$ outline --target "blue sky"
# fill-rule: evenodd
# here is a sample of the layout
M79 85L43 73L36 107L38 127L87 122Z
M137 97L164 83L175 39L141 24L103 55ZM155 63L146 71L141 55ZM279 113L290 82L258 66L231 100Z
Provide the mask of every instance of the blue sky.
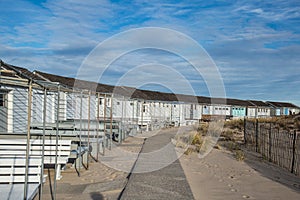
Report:
M231 0L209 1L205 0L199 1L132 1L72 0L16 1L0 0L0 26L0 58L5 62L27 68L31 70L38 70L61 75L75 77L81 64L90 52L101 42L115 34L134 28L147 27L160 27L173 29L187 35L197 41L207 52L215 62L223 80L227 96L233 98L281 101L287 101L300 105L300 2L292 0L282 0L264 1L250 0L235 1ZM195 74L189 65L181 59L166 52L145 50L138 52L134 52L124 56L112 64L111 70L108 70L101 82L111 84L116 84L121 76L136 66L150 63L153 65L161 63L172 67L189 80L197 95L209 95L208 91L202 78ZM153 77L153 84L146 85L142 88L168 90L163 86L154 83L161 79L160 72L156 70L157 74L148 71L142 67L138 78ZM171 76L165 76L173 86L178 87L181 85ZM152 69L159 69L156 65ZM146 66L151 69L151 64Z

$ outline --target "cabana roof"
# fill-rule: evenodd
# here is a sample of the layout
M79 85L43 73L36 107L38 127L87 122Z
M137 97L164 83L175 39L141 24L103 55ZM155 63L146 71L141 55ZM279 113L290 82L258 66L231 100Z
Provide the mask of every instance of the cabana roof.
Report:
M34 73L43 78L45 81L58 82L63 85L73 89L78 89L89 90L102 93L112 93L114 88L113 86L97 83L89 81L74 79L76 78L72 78L56 75L47 73L39 71L34 71Z
M266 102L254 100L245 100L226 98L213 98L209 97L178 94L155 91L144 90L131 87L123 86L113 86L105 84L98 83L90 81L81 80L73 78L61 76L39 71L30 72L30 71L24 68L15 66L5 63L0 59L1 75L4 76L14 78L20 78L30 80L34 80L38 84L44 86L51 83L56 84L58 83L64 87L69 91L70 89L77 90L84 90L106 94L114 94L122 96L133 99L138 99L152 101L179 102L191 103L208 104L235 106L241 106L245 107L258 106L269 107L267 106L278 107L283 107L296 108L300 109L299 107L291 103L283 102L276 102L270 101Z
M20 67L12 65L5 63L1 60L0 61L0 65L2 72L1 70L1 75L14 78L32 79L37 80L43 80L40 77L36 76L36 75L25 68Z
M253 106L266 107L270 107L268 104L262 101L252 100L248 100Z
M227 101L227 105L238 106L246 107L249 106L253 105L249 102L245 100L233 99L228 98Z
M267 101L266 104L267 102L270 106L275 107L281 108L284 107L291 108L295 108L299 109L299 107L291 103L285 102L279 102Z

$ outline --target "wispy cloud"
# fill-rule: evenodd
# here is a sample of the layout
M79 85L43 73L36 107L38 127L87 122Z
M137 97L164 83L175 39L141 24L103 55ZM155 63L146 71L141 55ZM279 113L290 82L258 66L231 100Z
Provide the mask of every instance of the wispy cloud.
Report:
M299 54L300 50L300 20L300 3L292 0L258 1L239 0L219 1L189 1L185 0L174 3L170 1L117 1L97 0L77 1L69 0L65 1L51 0L38 2L21 0L14 1L2 0L0 4L2 10L0 14L1 33L0 42L0 51L1 59L10 63L34 69L44 70L52 73L70 76L76 76L78 68L89 53L98 44L114 34L134 28L146 26L156 26L174 29L190 36L200 43L208 52L219 67L220 72L224 81L227 93L231 97L268 99L297 101L300 96L296 91L300 89L298 78L300 74L299 66L300 62ZM172 67L189 79L200 95L206 95L205 82L202 77L195 77L194 72L187 62L180 58L165 53L152 51L145 51L128 55L114 63L112 70L106 74L108 82L112 83L117 81L119 77L134 66L152 63L161 64ZM163 35L145 35L135 40L142 42L146 39L158 37L164 37L166 45L170 45L170 41L174 40L174 44L180 46L177 40ZM119 41L103 52L109 57L121 45L129 41ZM142 70L144 76L150 76L149 72ZM159 79L158 75L152 74L153 80Z

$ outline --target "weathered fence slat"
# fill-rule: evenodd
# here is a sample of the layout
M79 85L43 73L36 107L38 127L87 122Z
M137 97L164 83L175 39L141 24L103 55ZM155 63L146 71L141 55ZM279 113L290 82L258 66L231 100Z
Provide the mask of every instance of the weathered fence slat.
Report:
M297 175L300 176L300 137L298 137L298 132L295 130L292 132L280 128L280 124L271 123L262 123L257 120L251 120L244 118L244 139L245 145L249 150L254 151L261 154L265 159L276 164L281 167L284 168Z
M294 173L295 169L294 171L295 162L295 158L296 146L296 136L297 134L296 129L293 134L293 143L292 152L293 150L292 157L292 162L291 173Z

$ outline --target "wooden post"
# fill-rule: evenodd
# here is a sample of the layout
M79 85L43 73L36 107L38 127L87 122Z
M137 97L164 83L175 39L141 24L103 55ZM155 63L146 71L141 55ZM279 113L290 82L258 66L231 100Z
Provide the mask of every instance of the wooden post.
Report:
M258 146L259 148L258 143L258 128L259 122L258 124L258 119L256 119L255 132L255 141L256 139L255 143L256 147L255 146L256 152L259 152Z
M97 93L97 124L96 131L97 137L96 135L97 139L97 152L96 157L98 162L99 160L99 152L100 148L99 143L99 128L100 118L99 120L100 116L99 118L100 112L100 95L101 94Z
M122 101L121 108L121 122L118 124L120 124L119 127L119 142L120 144L123 140L124 139L123 135L123 131L124 121L123 123L124 117L124 109L123 111L124 107L124 98L125 98L124 96Z
M296 146L296 140L297 134L296 130L294 130L293 137L293 147L292 162L291 173L294 173L295 169L294 171L295 164L295 160Z
M79 162L78 171L80 177L80 173L82 161L81 150L82 152L82 136L81 138L82 130L82 116L83 112L82 114L83 98L83 93L81 90L80 97L80 128L79 133L80 131L79 138L79 145L80 151L79 150L80 155L79 158Z
M144 101L142 101L141 112L141 135L143 132L143 119L144 105Z
M126 131L124 130L126 125L126 130L128 125L128 120L126 119L127 115L126 108L127 107L126 104L127 101L125 101L125 97L123 97L124 103L124 118L123 116L124 123L122 129L123 127L123 132L122 130L123 134L123 138L125 141L126 137Z
M25 175L24 193L24 199L27 199L28 191L28 179L29 161L29 157L30 139L30 133L31 117L31 113L32 95L32 79L29 83L28 92L28 99L27 116L27 121L28 119L27 128L27 139L26 154L26 158Z
M46 125L46 117L47 101L47 91L45 87L44 90L44 94L43 111L43 134L42 141L43 139L42 154L42 162L43 164L44 162L44 155L45 141ZM44 169L44 165L42 164L41 166L41 170L40 183L42 184L43 182ZM42 198L43 191L42 188L43 188L41 184L39 195L39 200L43 199Z
M132 122L132 127L134 127L134 111L135 113L134 106L134 99L132 102L132 120L131 124ZM133 132L133 129L132 130Z
M104 133L104 137L103 135L104 141L103 139L104 145L103 154L105 154L105 146L107 145L106 142L106 106L107 108L106 94L104 94L104 113L103 120L104 118L103 122L104 130L103 128Z
M272 124L270 121L269 135L269 160L271 163L272 159Z
M88 153L87 158L87 170L89 167L89 157L90 151L89 153L90 147L90 106L91 108L90 104L91 96L91 91L89 91L88 98L88 145L87 143L88 147L88 150L87 155Z
M110 151L112 147L112 138L113 134L112 130L113 126L112 128L113 124L112 126L113 118L113 95L111 95L111 103L110 107L111 105L110 112Z
M58 169L56 169L60 166L56 163L58 163L58 157L57 159L58 151L58 142L59 126L59 120L60 104L59 106L60 102L60 85L58 85L57 90L57 102L56 119L56 142L55 155L56 153L55 160L55 164L54 181L54 200L56 199L57 180L57 177L56 177Z
M246 145L247 144L246 137L246 117L244 117L244 125L243 123L244 129L244 144Z

